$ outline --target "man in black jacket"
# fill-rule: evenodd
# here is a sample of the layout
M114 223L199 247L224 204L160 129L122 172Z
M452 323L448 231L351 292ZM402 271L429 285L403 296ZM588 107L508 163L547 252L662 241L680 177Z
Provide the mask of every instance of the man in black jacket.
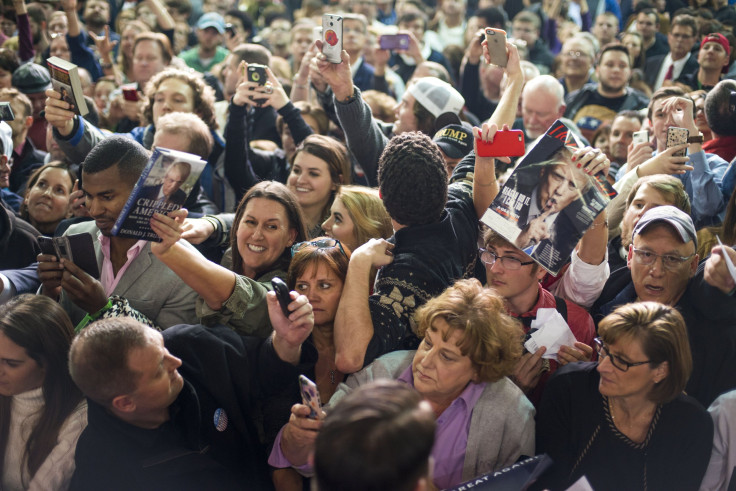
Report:
M681 77L687 76L698 71L697 55L691 52L697 37L697 25L695 19L689 15L679 15L673 21L667 38L670 49L669 53L647 58L644 76L647 84L654 90L662 86L666 81L670 84L675 81L679 81Z
M622 268L612 274L592 310L596 323L620 305L638 301L652 301L676 307L685 320L693 361L693 370L685 391L707 408L722 392L736 388L736 309L732 298L706 283L703 276L703 266L699 267L696 251L697 239L694 225L689 215L675 207L667 205L650 209L640 218L633 230L633 241L628 254L628 268Z
M162 334L128 318L110 318L93 323L77 336L70 351L70 371L75 382L88 398L88 426L79 439L75 455L76 467L70 489L175 489L179 490L210 489L271 489L271 485L256 423L256 406L293 394L292 403L298 398L297 383L298 375L311 367L317 358L315 348L300 345L311 332L313 322L312 309L304 295L290 303L292 322L283 316L274 294L267 298L274 334L265 340L240 336L226 326L174 326ZM275 412L263 410L263 426L272 426L269 417Z
M629 87L628 82L631 75L631 69L628 49L622 45L613 44L605 46L601 51L596 69L596 75L599 82L587 84L580 89L567 95L565 101L567 106L564 116L573 120L580 129L585 138L592 142L592 135L602 124L612 122L618 112L628 109L638 110L647 107L648 99L644 94Z

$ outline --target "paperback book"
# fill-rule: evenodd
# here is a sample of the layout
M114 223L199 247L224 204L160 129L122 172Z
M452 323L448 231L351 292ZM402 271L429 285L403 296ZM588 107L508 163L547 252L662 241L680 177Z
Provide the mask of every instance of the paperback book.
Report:
M62 99L72 105L72 110L77 114L84 117L89 111L85 101L80 79L77 65L57 57L50 57L47 61L51 77L53 89L61 94Z

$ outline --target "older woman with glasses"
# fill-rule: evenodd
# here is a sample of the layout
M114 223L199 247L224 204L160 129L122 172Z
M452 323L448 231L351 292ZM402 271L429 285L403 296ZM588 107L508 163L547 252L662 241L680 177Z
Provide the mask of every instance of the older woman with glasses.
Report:
M597 363L577 363L562 368L549 381L539 410L537 432L538 451L548 453L555 462L551 472L542 481L539 489L565 489L584 475L596 491L658 489L697 490L708 465L713 437L713 424L707 412L693 399L682 393L693 366L684 319L674 308L654 302L640 302L621 306L601 321L595 345L601 360Z
M508 378L521 353L521 330L518 322L505 313L503 300L476 280L461 280L421 307L416 314L417 334L422 341L417 351L398 351L384 355L362 370L350 376L330 400L331 407L357 387L378 379L396 379L414 388L430 405L437 419L436 439L432 455L434 460L433 483L438 489L448 488L484 473L513 464L520 456L533 454L534 411L530 403ZM293 407L290 422L285 426L274 447L269 462L276 467L295 466L305 473L311 472L308 459L321 423L309 417L309 407L298 403Z

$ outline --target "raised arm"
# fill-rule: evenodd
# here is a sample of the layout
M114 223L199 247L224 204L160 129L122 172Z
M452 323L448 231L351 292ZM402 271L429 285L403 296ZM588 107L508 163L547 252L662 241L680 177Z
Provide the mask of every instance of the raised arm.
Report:
M356 249L351 256L350 262L339 306L336 314L334 328L334 337L336 349L336 364L338 369L344 373L352 373L361 369L364 363L366 351L370 342L374 335L374 329L369 302L371 284L373 280L371 273L371 267L379 267L389 264L393 261L392 244L382 239L372 239L365 244Z
M335 64L328 62L320 51L315 58L320 72L332 89L338 118L345 134L348 147L364 171L371 186L377 186L377 164L380 156L388 140L374 119L369 106L360 98L360 92L353 84L349 61L349 55L343 50L341 64Z
M508 54L508 62L505 71L508 78L508 84L501 98L497 107L488 122L494 124L499 128L505 125L512 127L515 120L519 100L524 84L524 75L520 65L520 59L517 48L514 44L507 42L506 46ZM487 49L487 41L483 40L483 51L486 58L486 62L490 63L490 56Z
M186 211L171 212L170 216L156 213L150 222L152 228L163 240L159 243L153 243L151 249L153 253L188 285L203 298L205 302L211 309L218 310L233 293L235 286L235 273L223 267L208 260L194 248L184 246L178 242L181 235L180 224L186 216Z

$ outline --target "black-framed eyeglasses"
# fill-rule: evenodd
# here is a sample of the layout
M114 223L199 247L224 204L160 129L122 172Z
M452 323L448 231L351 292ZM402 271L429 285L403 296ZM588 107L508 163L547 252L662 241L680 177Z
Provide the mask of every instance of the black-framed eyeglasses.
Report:
M303 248L308 246L312 246L316 247L320 249L326 249L338 247L344 256L348 257L345 251L339 240L335 239L318 239L320 240L308 241L301 242L294 244L291 248L291 256L293 257L297 252Z
M667 254L663 255L658 254L645 250L636 248L632 246L632 250L634 254L634 257L637 263L643 265L650 266L655 263L657 258L661 258L664 268L670 271L677 271L681 265L695 256L695 253L688 256L679 256Z
M651 360L636 362L630 362L626 361L619 356L611 354L601 338L598 337L594 339L594 347L598 353L599 363L603 362L603 359L608 357L615 368L625 373L631 367L652 363Z
M492 266L498 260L505 269L510 270L519 270L522 266L534 264L536 261L529 261L525 262L515 257L509 256L499 256L494 252L483 248L479 248L479 255L482 262L487 266Z

